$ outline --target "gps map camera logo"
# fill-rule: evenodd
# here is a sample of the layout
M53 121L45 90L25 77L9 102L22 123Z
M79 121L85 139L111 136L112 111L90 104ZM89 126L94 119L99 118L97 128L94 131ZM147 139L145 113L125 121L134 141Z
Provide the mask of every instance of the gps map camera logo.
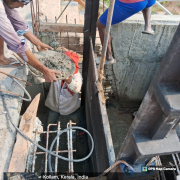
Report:
M142 172L147 172L148 171L146 166L143 166L142 168Z

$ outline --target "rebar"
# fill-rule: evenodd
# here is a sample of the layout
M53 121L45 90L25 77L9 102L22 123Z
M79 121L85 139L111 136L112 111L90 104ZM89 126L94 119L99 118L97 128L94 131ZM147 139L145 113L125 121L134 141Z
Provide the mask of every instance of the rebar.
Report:
M178 175L180 175L179 167L178 166L175 155L173 153L172 155L176 168L176 172L177 170Z
M35 163L36 151L37 149L35 145L34 145L33 149L34 148L33 158L32 171L33 173L35 170ZM36 128L35 135L34 142L36 142L37 133L37 129Z
M56 153L58 156L59 144L59 136L57 139L56 149ZM55 159L55 174L57 172L58 160L57 156ZM57 135L58 133L59 135L60 129L60 121L58 121Z
M47 128L46 137L46 149L48 150L49 136L49 130L50 126L57 126L57 124L49 124ZM48 154L46 151L45 158L45 174L47 171L47 160Z

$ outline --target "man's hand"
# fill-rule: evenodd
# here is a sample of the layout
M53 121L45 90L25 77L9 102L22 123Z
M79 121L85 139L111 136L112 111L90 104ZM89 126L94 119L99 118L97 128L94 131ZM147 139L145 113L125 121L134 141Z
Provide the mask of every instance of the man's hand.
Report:
M42 51L50 49L51 50L55 50L53 48L48 45L46 45L46 44L41 42L35 35L34 37L34 33L33 35L30 31L24 34L25 39L26 38L37 47L38 51Z
M57 79L55 75L56 74L57 74L61 75L61 73L55 70L51 69L45 68L42 73L43 73L44 77L47 83L48 82L53 82L57 81Z
M68 84L69 84L73 81L72 80L73 75L71 75L71 76L65 79L64 81Z
M50 49L51 50L55 50L53 48L46 44L41 42L42 43L37 44L36 46L39 52L40 51L44 51Z

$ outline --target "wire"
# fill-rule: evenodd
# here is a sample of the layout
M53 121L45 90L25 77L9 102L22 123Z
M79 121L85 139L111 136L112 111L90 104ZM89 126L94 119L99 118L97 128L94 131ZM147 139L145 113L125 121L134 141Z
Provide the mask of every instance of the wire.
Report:
M85 160L88 159L91 155L93 151L94 147L94 143L93 139L91 135L86 129L79 127L73 126L75 127L70 127L66 129L59 133L53 141L51 146L50 149L51 150L48 150L38 144L34 142L22 132L19 129L13 122L10 115L9 111L7 107L7 104L6 104L4 95L2 95L2 99L5 110L7 113L5 114L9 117L8 118L13 126L20 135L42 150L48 153L49 153L49 155L52 155L58 158L66 161L75 162L80 162ZM59 136L63 133L68 131L69 130L71 129L79 129L85 131L90 137L92 145L90 153L85 157L81 159L69 159L53 153L52 150L52 148L55 142L58 137ZM49 157L51 160L51 156Z
M10 96L17 97L25 101L31 101L32 100L30 95L27 91L22 85L21 83L20 83L14 78L10 76L9 77L17 83L23 90L28 97L27 99L19 96L18 95L8 94ZM4 92L3 94L5 94Z

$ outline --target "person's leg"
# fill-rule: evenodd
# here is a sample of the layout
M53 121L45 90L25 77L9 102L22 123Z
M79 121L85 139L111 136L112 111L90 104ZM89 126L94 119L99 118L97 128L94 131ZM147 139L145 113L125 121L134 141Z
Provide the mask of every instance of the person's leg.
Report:
M97 21L97 25L99 32L100 39L101 41L102 46L103 45L105 33L105 28L107 27L103 25L100 21L100 20ZM108 62L113 61L113 59L111 49L111 36L109 35L108 45L107 46L106 59Z
M149 1L143 1L135 3L125 3L121 2L118 0L116 0L115 3L113 15L112 19L112 23L111 24L113 25L121 22L133 15L142 10L147 6L148 2ZM108 8L101 16L98 21L97 24L102 45L103 45L104 40L105 30L108 13ZM109 35L109 39L107 49L106 58L107 62L114 61L112 56L111 47L111 38Z
M77 110L69 115L72 121L73 121L77 124L75 125L83 128L85 128L85 125L83 116L79 107Z
M144 18L145 24L144 30L148 32L151 32L152 31L151 24L151 15L152 7L148 8L146 8L142 10Z
M145 24L144 31L151 33L153 33L153 31L151 27L151 18L152 6L155 4L156 0L148 0L147 6L142 10L142 11L144 18Z
M85 124L83 116L81 112L80 108L78 109L74 112L69 115L72 121L73 120L76 124L76 126L78 126L84 128L85 128ZM78 130L76 131L78 135L81 142L83 143L86 139L87 137L84 131L80 130Z
M57 121L60 115L60 113L58 112L56 112L50 109L48 109L48 113L46 123L46 125L45 130L49 124L57 124ZM53 126L50 126L49 130L51 131L55 128Z
M4 41L0 36L0 65L6 65L14 61L12 60L14 59L9 58L9 59L4 56ZM22 65L18 64L13 64L13 66L18 66L18 67Z
M54 111L48 108L48 113L44 129L44 131L47 131L47 126L50 124L57 124L57 121L60 115L60 113ZM47 139L47 134L45 133L43 133L41 140L44 145L46 145ZM53 131L55 126L50 126L49 131ZM51 132L49 135L50 138L51 134Z

